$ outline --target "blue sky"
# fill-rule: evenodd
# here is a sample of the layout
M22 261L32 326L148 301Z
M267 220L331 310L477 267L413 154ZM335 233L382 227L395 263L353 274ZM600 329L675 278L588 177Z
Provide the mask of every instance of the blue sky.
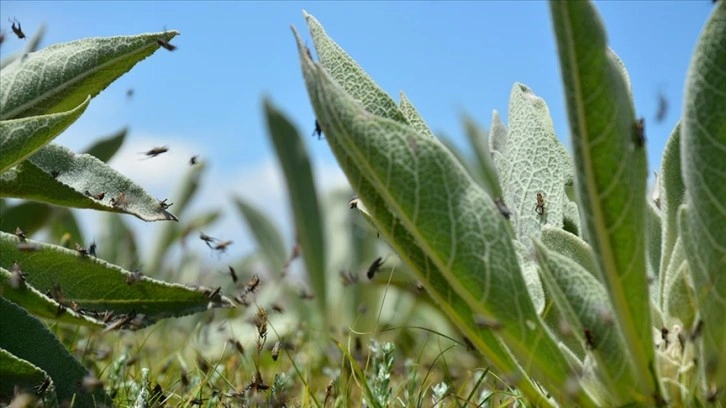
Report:
M300 128L324 186L341 184L343 180L325 142L309 137L314 127L314 117L305 91L290 25L295 25L312 46L302 15L303 8L316 17L331 35L395 100L403 89L435 132L442 132L464 147L459 114L466 110L488 128L494 108L506 117L509 94L514 82L523 82L548 103L558 136L569 147L568 128L555 44L546 2L63 2L1 1L0 25L7 35L0 51L5 56L25 45L11 34L8 18L17 18L29 36L44 22L48 27L43 45L89 37L134 34L174 29L182 33L172 42L180 48L172 53L161 51L141 63L95 98L85 115L56 141L80 151L96 138L128 125L131 130L124 153L112 164L160 197L170 196L174 186L168 173L182 170L190 153L199 154L211 163L206 203L197 203L198 207L227 203L232 192L270 210L281 226L289 222L275 159L265 131L261 107L261 96L268 95ZM666 139L681 111L684 81L692 50L713 4L708 0L647 2L596 1L609 34L610 44L629 69L638 116L645 116L650 168L657 169ZM235 251L246 252L252 246L239 219L217 227L217 233L241 243ZM171 147L168 157L139 162L137 153L163 143ZM654 121L659 91L671 102L668 117L660 125ZM130 87L136 91L130 101L125 94ZM150 228L137 221L129 220L139 228Z

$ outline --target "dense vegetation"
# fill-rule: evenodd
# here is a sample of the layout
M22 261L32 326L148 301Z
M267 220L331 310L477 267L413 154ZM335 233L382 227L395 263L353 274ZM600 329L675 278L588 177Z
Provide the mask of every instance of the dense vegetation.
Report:
M240 197L233 199L241 219L257 241L257 252L224 264L226 285L218 286L219 274L199 273L217 267L184 245L193 238L222 253L230 243L200 232L219 218L220 212L188 213L206 164L194 158L173 199L158 200L106 164L124 142L124 131L99 141L83 154L51 142L83 113L90 100L113 81L159 49L173 51L174 31L133 36L86 39L34 51L37 37L24 54L2 62L0 73L0 316L0 404L90 406L361 406L492 406L520 404L534 406L701 406L726 403L726 327L723 323L726 292L726 175L726 78L726 4L717 1L698 42L687 77L684 111L666 146L654 193L647 192L646 125L635 113L626 68L610 48L595 7L587 2L554 2L550 4L573 143L572 156L556 137L546 103L524 84L513 84L506 126L495 110L489 132L468 117L463 119L474 160L436 137L404 93L397 104L329 37L315 17L305 13L317 61L295 29L302 73L316 116L316 129L330 146L353 189L318 194L302 136L278 108L264 100L266 124L286 180L296 236L295 246L287 247L275 221ZM70 207L108 212L102 247L85 239ZM123 216L163 222L151 251L141 248ZM292 261L303 265L308 285L302 286L287 272ZM151 158L166 151L162 146L146 153Z

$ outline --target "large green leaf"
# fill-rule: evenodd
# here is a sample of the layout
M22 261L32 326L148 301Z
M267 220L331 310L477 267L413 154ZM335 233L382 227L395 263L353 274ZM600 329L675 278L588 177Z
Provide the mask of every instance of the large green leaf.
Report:
M320 23L310 14L303 12L311 34L317 55L322 65L330 74L351 96L359 101L370 113L395 120L402 123L409 123L406 117L394 101L340 46L328 36ZM322 122L323 129L327 134L326 124Z
M723 322L726 312L726 180L726 88L726 2L720 0L715 6L700 37L688 71L681 134L681 163L687 196L686 201L685 219L681 219L681 228L688 230L688 236L683 235L683 242L696 289L700 315L703 322L703 354L707 384L709 388L723 387L726 381L726 326ZM726 401L725 397L719 397L721 401Z
M324 219L321 214L309 157L298 131L279 110L272 105L267 99L264 103L265 114L269 133L285 178L296 230L296 237L302 251L303 258L313 291L322 316L327 316L326 263L324 225Z
M521 365L516 362L514 358L490 328L482 326L474 309L455 293L433 261L417 244L414 238L390 212L380 196L371 193L366 205L359 199L356 203L356 207L367 221L377 230L386 229L384 236L393 236L389 241L402 259L409 265L420 280L426 291L436 302L453 323L459 328L493 366L505 377L520 379L513 384L525 394L530 401L544 403L544 396ZM358 181L350 183L360 192L375 192L373 186L364 178L359 176ZM339 163L344 170L355 171L351 161L343 161ZM496 326L497 321L492 318L491 322Z
M481 333L471 312L501 328L495 332L507 345L528 373L543 383L558 401L573 399L583 405L592 405L592 400L581 388L571 393L565 391L563 385L573 374L567 362L541 322L528 295L527 288L518 265L506 222L494 203L438 141L422 135L407 124L372 114L335 82L323 67L309 59L298 37L301 62L308 92L317 117L325 125L326 139L354 189L370 211L375 224L388 241L415 271L452 320L467 334ZM485 351L489 345L479 336L471 341Z
M10 401L14 398L16 393L23 392L31 395L37 394L40 388L35 388L41 386L49 377L45 371L25 360L19 358L2 348L0 348L0 401ZM55 388L51 379L45 392L41 393L41 397L46 407L53 407L57 406L57 398L55 392Z
M122 145L128 132L128 128L124 128L110 135L95 141L93 145L88 148L85 153L95 157L104 162L108 162L116 153Z
M84 112L90 100L90 96L78 106L70 111L18 119L0 121L0 150L2 154L0 158L0 173L25 159L33 153L56 137L69 126Z
M593 249L600 279L606 288L612 302L616 321L624 336L635 371L638 385L634 400L641 401L658 398L653 375L654 356L645 254L646 158L642 129L638 129L626 74L618 59L607 47L605 31L594 6L588 2L564 2L550 1L550 7L554 25L565 92L576 167L576 176L581 215L584 221L585 236Z
M231 301L223 296L210 297L211 290L199 289L177 284L171 284L146 277L139 277L119 267L92 256L79 253L78 251L28 240L24 244L34 249L29 251L18 245L20 241L16 236L0 232L0 267L10 270L16 261L26 276L27 282L42 293L60 291L64 304L68 306L74 303L87 314L95 315L110 311L117 315L140 316L129 328L141 328L163 318L181 316L206 310L210 305L214 307L223 307L232 306Z
M628 360L628 353L618 329L613 323L611 307L607 293L602 285L593 275L571 259L550 250L540 243L535 246L538 261L543 269L543 276L549 292L566 318L571 332L585 347L596 362L595 372L602 380L609 395L607 405L618 406L631 402L631 396L637 386L634 380L632 367Z
M264 256L274 274L282 273L285 263L289 256L288 252L276 226L263 212L257 209L246 201L238 197L234 197L234 202L240 214L244 220L257 243L258 249Z
M0 175L0 196L19 198L77 208L89 208L107 211L129 213L145 221L178 220L175 216L167 211L155 198L150 196L139 186L98 159L87 154L76 154L64 147L52 143L41 148L27 160Z
M89 95L93 97L140 61L152 54L161 47L160 41L169 41L178 34L177 30L159 33L151 33L132 36L124 36L101 38L92 38L54 45L16 60L0 70L0 114L4 120L68 111L81 104Z
M90 392L84 391L78 387L84 377L88 375L88 371L71 355L51 332L37 319L18 306L4 298L0 296L0 333L0 347L18 358L25 360L46 372L52 379L55 385L57 398L61 403L68 402L73 399L76 406L91 407L101 404L110 405L112 400L101 389Z

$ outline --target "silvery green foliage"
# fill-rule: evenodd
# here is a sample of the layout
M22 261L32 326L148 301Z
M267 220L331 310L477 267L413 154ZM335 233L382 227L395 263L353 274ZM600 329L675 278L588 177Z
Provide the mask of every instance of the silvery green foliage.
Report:
M303 76L317 118L331 148L358 197L358 209L398 253L442 309L501 376L511 380L534 405L578 405L583 406L673 403L691 405L695 400L726 399L718 384L726 384L726 329L723 323L726 287L719 278L726 269L726 160L726 92L722 66L726 65L726 5L718 1L699 43L689 75L683 123L673 132L664 157L657 194L648 199L645 129L634 110L630 82L624 63L608 48L605 30L593 5L587 2L552 2L550 7L559 54L573 145L571 156L555 134L546 103L524 84L513 85L506 127L495 110L489 134L468 117L465 126L476 163L461 163L461 157L439 142L404 93L397 105L326 32L315 18L305 13L319 62L296 33ZM707 362L697 371L695 360Z

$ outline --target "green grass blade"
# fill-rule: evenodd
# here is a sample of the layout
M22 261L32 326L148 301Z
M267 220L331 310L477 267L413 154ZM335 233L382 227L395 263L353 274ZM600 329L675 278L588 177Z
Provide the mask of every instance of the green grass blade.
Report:
M109 310L117 314L141 314L145 315L136 328L141 328L162 318L182 316L207 310L210 305L214 307L231 307L231 301L224 297L209 298L209 294L205 290L193 288L178 284L172 284L143 277L134 280L130 272L92 256L83 255L76 251L57 246L27 240L26 244L30 245L36 250L28 251L18 247L19 239L13 235L0 232L0 267L10 270L16 261L22 271L26 273L26 281L41 292L53 291L57 284L67 307L74 301L80 309L102 313Z
M664 302L663 286L669 278L665 273L671 269L670 264L678 234L677 216L679 208L685 197L685 188L682 175L680 139L680 123L675 127L666 144L661 163L661 169L659 186L660 190L660 204L662 220L661 257L659 283L661 291L660 301Z
M371 114L334 82L323 68L308 58L298 38L302 66L307 88L317 117L326 124L326 139L356 192L370 211L376 226L396 250L417 273L427 289L437 292L440 305L465 333L481 333L471 313L494 320L503 327L494 333L506 343L526 371L543 383L559 402L572 398L583 405L592 405L591 399L580 389L569 395L562 386L572 374L567 363L536 314L519 267L506 222L492 201L438 141L421 135L408 125ZM452 302L462 309L450 309Z
M43 323L18 306L4 298L0 296L0 333L0 347L18 358L25 360L43 370L51 377L55 385L57 397L61 404L74 398L75 406L85 406L92 407L98 404L111 405L111 399L101 390L90 392L77 392L79 384L88 372L64 347L52 333L47 329Z
M493 162L492 156L489 150L489 141L485 130L471 117L467 114L463 114L462 121L469 144L475 155L479 175L485 190L494 198L503 198L502 190L497 172Z
M724 318L726 311L726 281L724 274L726 267L726 184L726 85L726 2L720 1L715 4L712 12L700 37L688 71L681 134L681 160L683 171L683 180L686 188L687 220L682 220L681 227L686 227L689 237L684 236L683 242L697 293L697 300L703 325L703 354L707 387L721 387L719 399L726 402L722 389L726 381L726 329Z
M604 28L593 5L588 2L563 2L551 1L550 7L554 25L566 98L576 166L577 183L585 234L593 249L600 277L611 299L617 323L624 336L635 371L638 391L633 397L636 401L652 401L658 398L651 368L654 364L654 354L645 255L646 156L644 145L638 130L626 75L618 60L607 47Z
M89 96L80 105L69 111L58 113L11 120L0 121L0 150L2 154L0 158L0 173L22 161L55 138L76 120L84 112L90 100Z
M93 156L104 162L108 162L118 151L122 145L128 132L128 128L124 128L110 135L95 141L93 145L88 148L85 153Z
M89 96L94 97L116 79L131 69L134 65L152 54L160 48L159 39L168 41L179 34L176 30L160 33L151 33L132 36L124 36L101 38L92 38L54 45L16 60L0 70L0 115L5 119L19 118L68 111L77 106Z
M261 211L239 197L234 197L233 200L237 208L239 213L257 242L258 248L262 253L273 273L276 274L282 273L284 266L289 255L279 231L273 222Z
M317 192L309 158L302 140L297 130L280 111L272 105L270 101L266 100L264 106L269 134L274 147L285 178L296 230L296 236L301 249L308 276L314 292L316 301L322 316L327 316L327 300L326 281L327 277L326 264L324 225L324 219L321 215Z
M107 211L128 213L146 221L177 220L175 216L162 208L158 200L146 193L142 188L101 161L87 154L76 154L64 147L49 143L24 162L0 175L0 196L19 198L76 208L89 208ZM122 197L117 205L112 204L111 200L117 200ZM95 198L103 192L103 197Z

